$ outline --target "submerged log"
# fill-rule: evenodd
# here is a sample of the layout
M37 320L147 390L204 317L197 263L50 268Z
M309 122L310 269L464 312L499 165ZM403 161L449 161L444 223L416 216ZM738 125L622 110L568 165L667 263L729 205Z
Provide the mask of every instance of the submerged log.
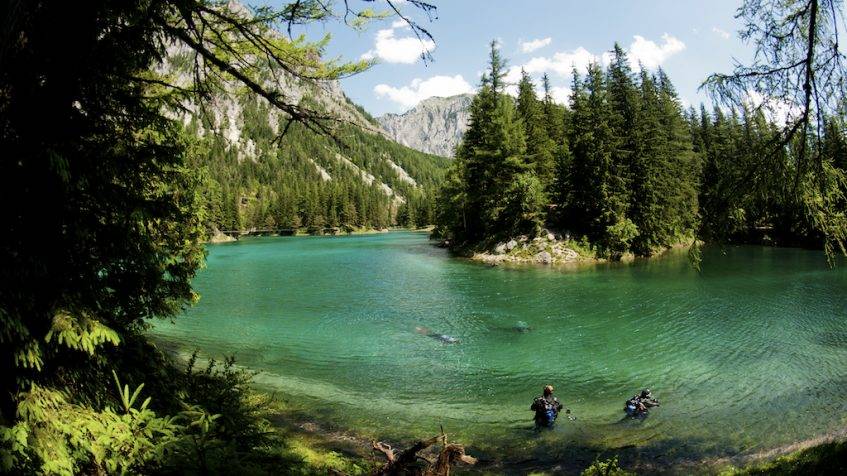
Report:
M463 446L455 444L448 444L446 436L442 431L442 434L426 440L422 440L417 442L409 448L398 453L387 443L372 441L373 450L383 453L388 463L373 473L377 476L404 476L408 475L421 476L449 476L451 467L460 462L472 465L477 462L476 458L466 454ZM438 443L443 446L438 455L438 459L434 462L418 453Z

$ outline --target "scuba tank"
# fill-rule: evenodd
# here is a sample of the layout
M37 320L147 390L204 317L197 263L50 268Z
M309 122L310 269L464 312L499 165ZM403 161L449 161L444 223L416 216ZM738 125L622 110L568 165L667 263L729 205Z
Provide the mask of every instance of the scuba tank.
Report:
M542 397L537 397L534 402L532 409L536 410L536 425L546 427L553 427L558 415L558 411L555 402L550 402Z
M547 425L550 426L554 423L557 417L557 412L555 407L551 404L547 404L545 410L545 414Z
M633 417L639 416L643 414L643 412L639 410L639 402L636 396L626 401L624 409L625 412L628 416Z

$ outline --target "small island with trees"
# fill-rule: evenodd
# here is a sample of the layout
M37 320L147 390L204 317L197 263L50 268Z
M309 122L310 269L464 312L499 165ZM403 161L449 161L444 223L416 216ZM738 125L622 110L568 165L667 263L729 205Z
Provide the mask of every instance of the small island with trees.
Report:
M821 155L816 159L841 175L846 169L843 127L839 117L826 117L820 138L795 137L774 153L783 129L749 100L732 109L684 108L669 77L660 69L654 74L642 67L635 73L622 47L614 44L606 70L594 62L584 77L574 70L569 108L554 103L545 74L540 99L530 76L523 72L516 100L505 93L506 64L495 41L491 43L488 69L471 104L471 121L438 199L436 235L452 248L487 262L518 261L549 263L594 259L619 260L625 256L649 257L679 244L697 248L699 240L791 246L822 246L825 233L806 210L807 204L795 192L799 181L810 184L816 179L812 170L800 170L799 152L810 149ZM770 158L767 171L757 167L764 156Z

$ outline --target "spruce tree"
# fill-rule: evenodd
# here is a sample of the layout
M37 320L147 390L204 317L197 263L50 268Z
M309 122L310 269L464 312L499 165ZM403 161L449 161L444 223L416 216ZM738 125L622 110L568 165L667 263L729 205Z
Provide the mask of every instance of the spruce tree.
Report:
M560 145L565 138L565 117L568 111L562 106L555 103L552 94L552 88L550 83L549 76L545 73L542 77L542 86L543 94L542 105L544 120L547 130L547 135L554 145Z
M663 155L667 149L666 138L660 118L659 94L653 79L643 67L640 74L640 104L638 126L635 132L637 139L635 143L636 147L632 159L632 191L631 216L639 231L639 235L633 242L633 251L640 255L649 255L654 248L660 245L663 227L661 210L664 204L664 195L668 193L664 168L668 166L664 161Z
M667 227L660 239L660 246L671 246L675 239L679 239L695 227L698 213L697 190L697 178L699 174L699 166L694 155L691 136L683 116L682 108L676 91L666 73L660 68L658 72L659 105L660 119L665 132L664 177L669 192L666 199L664 217L664 221Z
M439 228L459 244L476 244L488 238L510 232L509 228L516 222L515 217L506 216L506 196L515 194L516 176L530 169L525 157L526 148L523 128L515 110L514 101L504 94L505 61L501 57L496 42L492 42L489 57L489 69L482 77L480 89L471 103L469 126L457 151L456 162L453 172L455 176L443 189L443 199L452 207L460 207L439 214Z
M636 146L636 134L638 114L638 92L635 85L631 68L626 54L619 44L615 43L612 52L612 58L607 71L606 76L610 114L609 119L609 124L612 130L614 144L612 155L611 187L613 193L623 201L629 204L630 172L630 165Z
M522 70L522 76L518 86L517 113L523 124L526 140L526 160L530 164L535 175L541 183L543 190L547 191L552 188L554 176L554 159L553 155L554 145L547 128L544 104L538 100L532 80L526 72Z
M631 238L631 227L618 230L615 226L626 218L624 214L627 204L613 174L612 158L616 142L610 123L611 113L606 85L601 68L596 63L589 66L587 76L581 85L575 75L573 123L573 155L569 175L570 196L566 221L573 230L586 235L601 248L602 254L619 255L621 244ZM611 230L626 231L626 236L617 237L610 234Z

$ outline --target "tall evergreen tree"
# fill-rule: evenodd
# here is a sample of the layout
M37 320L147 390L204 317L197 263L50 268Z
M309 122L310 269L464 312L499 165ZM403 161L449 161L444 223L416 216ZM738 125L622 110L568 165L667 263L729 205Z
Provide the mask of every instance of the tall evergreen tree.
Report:
M439 214L439 228L459 243L476 244L488 237L509 232L503 228L520 221L507 215L512 208L505 207L507 195L514 196L517 175L530 170L525 158L526 147L523 128L515 110L514 101L504 94L505 61L500 56L498 45L492 41L490 50L488 71L483 75L480 89L471 104L469 126L457 151L454 173L459 176L444 189L448 203L461 208Z
M579 80L575 80L573 123L573 156L569 173L569 200L566 221L573 230L585 234L601 248L615 255L620 251L619 240L609 232L624 219L627 203L614 175L613 156L616 141L610 123L611 114L606 83L600 66L595 63L589 66L587 76L581 85L576 84ZM628 226L624 242L631 234Z
M666 147L664 154L663 182L670 188L665 205L664 220L668 227L660 241L660 246L669 246L677 239L695 227L698 213L697 190L699 166L693 151L692 141L677 92L664 71L660 68L658 72L659 108L660 118L665 134Z
M547 127L545 111L545 104L538 100L533 82L526 72L522 70L522 76L518 86L517 113L523 124L526 141L526 155L527 161L531 166L533 172L540 182L545 191L551 190L554 177L554 145Z
M616 42L612 51L612 58L606 74L610 117L609 121L614 142L611 161L611 185L614 194L629 204L630 172L631 161L636 147L636 134L638 111L638 91L635 85L627 54Z
M553 97L553 92L549 77L545 72L542 77L542 86L543 94L542 105L544 120L547 130L547 134L550 139L555 145L559 145L565 138L566 129L565 124L565 119L568 112L566 108L556 103Z
M666 138L660 118L659 94L653 79L643 67L640 74L640 104L638 126L636 130L636 147L632 159L632 191L631 216L639 231L639 235L633 242L633 250L638 254L649 255L654 248L660 245L663 227L661 210L665 195L668 191L662 182L664 169L668 164L663 162L663 155L667 148Z

